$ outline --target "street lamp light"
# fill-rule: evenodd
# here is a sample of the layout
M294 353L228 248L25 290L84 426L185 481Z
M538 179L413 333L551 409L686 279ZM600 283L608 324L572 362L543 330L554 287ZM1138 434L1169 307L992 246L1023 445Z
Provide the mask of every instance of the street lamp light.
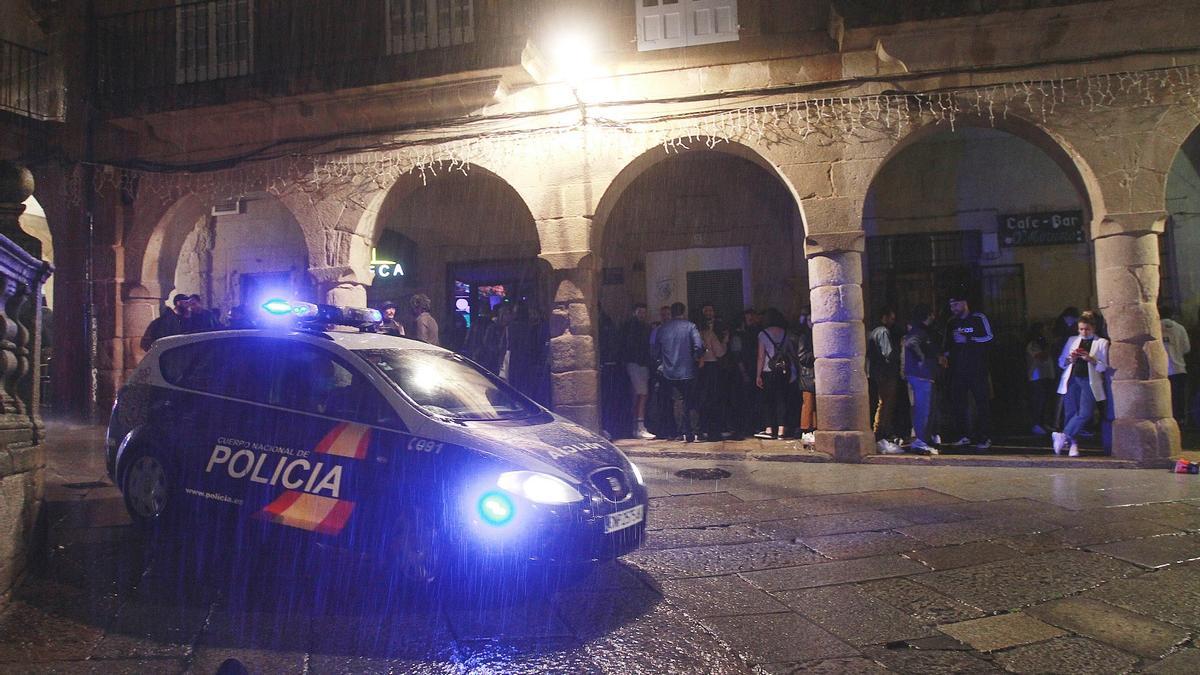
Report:
M586 104L579 95L579 84L592 75L594 66L594 55L595 51L591 36L584 31L567 30L558 34L549 44L549 54L554 79L558 79L568 85L580 112L580 124L586 124L587 120Z

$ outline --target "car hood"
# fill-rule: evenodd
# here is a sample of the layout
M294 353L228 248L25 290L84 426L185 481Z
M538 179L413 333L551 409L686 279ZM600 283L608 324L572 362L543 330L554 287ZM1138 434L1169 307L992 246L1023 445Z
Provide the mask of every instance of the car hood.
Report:
M454 442L474 449L525 469L545 472L582 483L591 472L606 466L615 466L627 470L628 461L620 450L603 438L576 424L557 415L551 420L543 417L541 421L471 422L454 428Z

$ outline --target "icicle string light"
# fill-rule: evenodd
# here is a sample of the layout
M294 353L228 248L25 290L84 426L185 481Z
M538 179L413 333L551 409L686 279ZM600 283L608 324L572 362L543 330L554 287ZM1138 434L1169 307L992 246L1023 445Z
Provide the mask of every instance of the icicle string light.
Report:
M379 140L374 148L248 161L230 169L200 173L138 171L100 165L94 173L94 190L118 190L170 204L189 193L220 199L260 191L278 196L300 193L314 203L332 195L354 196L389 188L404 175L414 175L424 183L447 172L469 173L472 166L505 166L514 163L544 164L546 147L562 147L564 136L586 134L588 150L626 154L629 148L661 147L665 153L677 153L701 146L711 149L728 142L766 145L843 142L850 143L884 135L898 138L917 125L944 124L955 130L967 116L994 127L1014 113L1045 125L1057 116L1156 105L1179 106L1200 123L1200 66L1182 66L1156 70L1092 75L1087 77L1029 81L939 91L817 98L778 95L778 102L722 110L681 113L618 122L603 117L604 104L592 105L594 112L582 125L497 131L471 130L470 135L447 141ZM77 164L64 183L64 198L75 204L81 198L82 172Z

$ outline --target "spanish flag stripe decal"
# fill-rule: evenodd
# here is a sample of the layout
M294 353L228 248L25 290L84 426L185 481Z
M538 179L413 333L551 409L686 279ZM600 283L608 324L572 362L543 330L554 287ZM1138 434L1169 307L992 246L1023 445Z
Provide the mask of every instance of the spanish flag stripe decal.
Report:
M314 495L292 491L287 491L264 509L259 515L272 523L325 534L338 534L345 526L354 508L354 503L329 497Z
M370 438L370 428L363 425L343 422L334 427L319 443L314 452L318 454L324 454L359 459L365 459Z
M328 514L317 526L315 531L322 534L338 534L345 526L354 508L354 503L340 499L333 507Z
M286 491L264 508L263 513L268 519L273 520L290 507L298 500L303 493L295 491Z
M338 424L325 435L314 450L315 454L325 454L330 452L330 449L343 432L347 427L348 423L343 422Z

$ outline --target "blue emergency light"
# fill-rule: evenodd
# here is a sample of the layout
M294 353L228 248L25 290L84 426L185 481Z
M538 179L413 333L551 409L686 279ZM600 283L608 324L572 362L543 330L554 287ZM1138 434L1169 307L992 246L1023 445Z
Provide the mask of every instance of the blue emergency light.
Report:
M292 317L299 321L324 324L351 326L366 330L372 330L382 322L382 314L377 310L369 308L361 308L291 301L280 298L273 298L262 304L263 310L274 317Z

